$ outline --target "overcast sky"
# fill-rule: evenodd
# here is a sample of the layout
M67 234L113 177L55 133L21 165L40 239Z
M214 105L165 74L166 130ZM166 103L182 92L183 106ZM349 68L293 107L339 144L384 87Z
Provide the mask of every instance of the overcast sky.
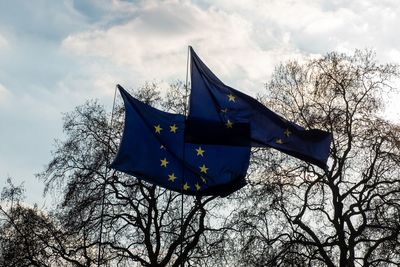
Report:
M4 186L7 177L12 176L17 183L24 181L28 196L27 201L42 203L42 184L33 176L42 170L51 157L54 139L62 137L62 113L70 111L88 99L96 98L111 109L115 84L119 83L128 88L134 88L149 80L167 83L185 79L187 46L192 45L202 59L226 84L252 95L263 89L275 66L282 61L324 54L331 51L351 52L356 48L370 48L376 51L378 59L383 63L391 62L400 63L400 37L398 28L400 24L400 2L396 0L323 1L313 0L218 0L168 1L54 0L12 1L0 0L0 188ZM386 117L398 121L400 109L393 101Z

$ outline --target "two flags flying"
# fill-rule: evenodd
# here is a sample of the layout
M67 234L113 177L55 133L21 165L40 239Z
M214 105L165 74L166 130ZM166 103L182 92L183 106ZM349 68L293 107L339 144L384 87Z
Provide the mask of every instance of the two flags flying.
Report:
M172 190L194 195L214 195L225 196L241 188L246 184L245 177L249 163L250 151L251 146L271 147L325 169L331 140L331 133L319 130L307 130L286 120L270 110L253 98L223 84L208 68L190 47L191 61L191 86L190 107L188 117L164 112L151 107L134 98L118 85L125 107L125 121L124 130L118 153L110 167L149 182Z

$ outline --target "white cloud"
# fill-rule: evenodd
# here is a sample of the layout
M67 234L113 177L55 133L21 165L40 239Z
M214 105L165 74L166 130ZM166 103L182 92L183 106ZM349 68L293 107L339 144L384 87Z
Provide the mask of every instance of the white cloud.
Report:
M246 1L232 0L214 0L205 2L209 5L244 18L256 28L258 35L253 37L260 45L272 42L280 43L285 34L291 36L291 45L307 53L325 53L333 50L350 51L356 48L375 48L382 60L390 60L389 55L385 53L392 48L398 48L400 44L400 36L396 34L400 19L399 15L400 7L398 1L378 1L374 0L344 1L307 0L303 1L279 0L272 1L250 0Z
M276 65L284 60L318 54L322 54L335 50L343 52L351 52L356 48L370 48L377 49L379 58L386 61L398 61L400 38L394 35L400 20L395 14L400 12L400 6L391 1L382 2L370 1L358 1L356 4L338 1L334 2L320 0L296 1L285 0L277 1L250 0L246 1L233 0L201 1L169 0L171 1L144 1L134 4L114 0L109 17L119 16L117 10L129 10L132 17L110 27L98 27L75 34L70 34L62 43L64 49L84 58L84 64L111 64L129 73L137 86L145 81L154 79L171 81L178 78L184 79L186 71L186 45L192 45L201 57L221 79L232 86L248 92L261 89Z
M291 44L282 41L266 50L257 42L255 25L238 14L230 13L218 8L211 7L206 9L202 9L187 1L170 1L162 2L150 1L137 6L134 18L121 25L116 25L106 29L96 29L68 36L63 43L63 48L72 51L80 56L85 56L88 61L98 58L105 59L119 67L124 67L128 69L136 80L142 82L153 79L165 80L184 79L186 70L186 57L187 45L192 45L208 65L224 80L233 86L254 89L261 89L267 78L267 74L272 72L274 66L281 60L300 54Z

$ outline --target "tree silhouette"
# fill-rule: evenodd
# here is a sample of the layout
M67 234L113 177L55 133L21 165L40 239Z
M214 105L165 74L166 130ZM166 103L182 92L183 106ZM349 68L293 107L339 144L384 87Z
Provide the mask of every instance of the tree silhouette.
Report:
M78 107L72 112L64 116L64 130L67 138L63 141L59 141L52 160L40 177L46 181L46 190L62 192L61 199L57 214L58 221L62 224L65 234L84 239L75 250L80 252L78 260L90 267L97 262L96 257L90 256L86 251L95 251L99 242L99 234L102 227L101 264L119 264L119 266L131 266L135 263L139 266L178 266L185 261L187 267L201 260L199 244L208 228L207 213L206 208L216 197L194 197L186 196L182 199L180 194L166 190L113 170L106 170L106 166L110 161L109 155L115 155L122 132L123 118L123 108L117 105L112 128L108 122L109 116L101 105L92 101ZM167 104L171 102L168 97L162 102L155 84L147 84L135 93L136 97L149 104L162 106L166 109L170 109ZM173 96L183 93L182 86L178 84L171 89L176 91ZM103 195L104 197L104 209L102 214ZM181 208L184 214L181 219ZM180 106L180 112L185 107Z
M288 119L310 128L325 129L333 133L328 170L324 171L315 167L271 151L255 153L256 169L261 163L266 165L258 169L263 178L240 201L245 203L233 217L230 223L236 233L233 242L238 247L236 259L244 266L398 266L400 262L400 222L399 218L400 176L400 127L380 117L383 106L382 95L393 90L391 83L398 75L397 65L381 65L376 62L374 54L369 51L357 51L352 56L333 52L319 59L313 59L303 64L292 62L280 65L267 85L268 94L268 106Z

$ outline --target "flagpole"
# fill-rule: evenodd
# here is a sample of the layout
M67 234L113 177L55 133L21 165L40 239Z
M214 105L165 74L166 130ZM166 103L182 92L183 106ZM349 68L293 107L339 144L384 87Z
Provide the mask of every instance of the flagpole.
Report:
M183 231L184 217L184 191L183 193L184 180L185 174L184 176L185 165L184 167L185 157L185 141L183 144L183 157L182 174L181 195L181 234L182 238L180 248L180 250L181 258L183 254L183 247L184 235ZM184 107L184 116L186 121L187 112L187 108L188 102L187 104L188 92L188 78L189 60L190 46L188 46L187 59L186 77L185 86ZM185 261L186 260L182 258L181 266L182 267L184 267Z
M101 205L100 224L99 242L98 249L98 256L97 260L98 264L98 267L100 266L100 259L102 255L101 250L102 239L103 227L104 207L105 205L106 183L109 170L109 159L110 149L111 137L112 129L114 118L114 112L116 99L117 85L115 88L111 116L110 123L110 127L108 132L109 134L106 156L105 178L105 179L102 190L102 201Z

